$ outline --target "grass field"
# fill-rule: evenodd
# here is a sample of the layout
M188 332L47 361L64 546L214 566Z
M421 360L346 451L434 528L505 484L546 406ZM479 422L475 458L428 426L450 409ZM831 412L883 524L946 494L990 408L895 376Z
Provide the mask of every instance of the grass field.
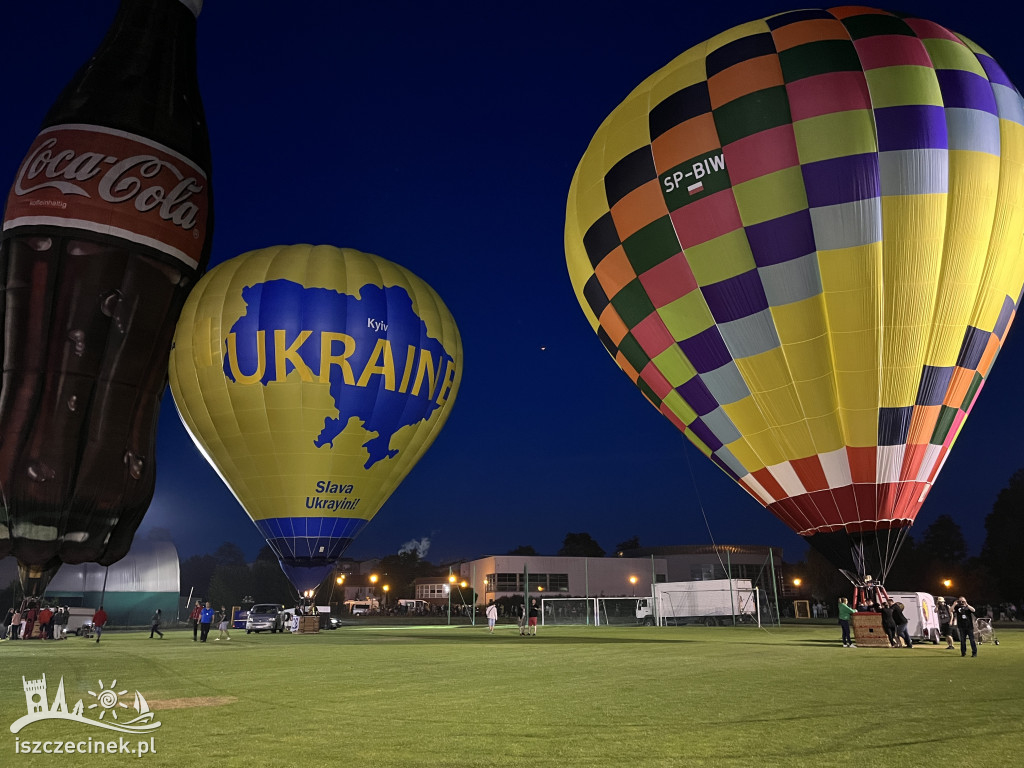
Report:
M164 640L150 640L147 632L107 632L100 644L80 637L57 642L2 642L0 650L0 765L293 766L423 767L438 766L916 766L963 765L1010 766L1024 764L1024 633L997 629L1000 645L982 644L978 659L928 644L909 649L841 648L836 626L786 626L770 628L541 628L538 638L522 639L514 627L501 625L492 637L483 627L349 627L308 636L233 633L231 641L193 643L190 632L168 631ZM77 722L38 720L12 735L9 726L27 713L21 678L38 679L45 673L51 702L62 677L69 709L81 698L87 708L102 688L112 688L130 703L136 689L144 695L161 726L152 733L156 753L142 756L15 754L27 741L115 741L120 734ZM102 707L83 713L94 720Z

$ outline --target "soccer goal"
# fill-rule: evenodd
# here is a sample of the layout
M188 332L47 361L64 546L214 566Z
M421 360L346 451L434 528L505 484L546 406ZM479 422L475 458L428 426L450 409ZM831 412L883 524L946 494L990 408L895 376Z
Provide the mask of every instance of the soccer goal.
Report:
M610 626L637 625L637 597L603 597L598 599L598 609L597 613L599 626Z
M542 598L541 603L541 625L597 625L597 598Z

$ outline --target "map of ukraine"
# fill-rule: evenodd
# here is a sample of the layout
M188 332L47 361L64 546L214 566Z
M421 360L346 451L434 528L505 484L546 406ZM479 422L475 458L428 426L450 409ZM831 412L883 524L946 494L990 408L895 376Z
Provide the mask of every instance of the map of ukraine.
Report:
M247 309L228 332L234 335L235 360L231 359L232 346L229 342L222 370L233 383L257 375L260 385L284 384L284 378L304 364L299 374L318 379L323 364L329 364L329 390L339 417L326 419L322 431L312 439L317 447L329 446L354 417L372 436L362 445L370 452L365 468L399 453L389 445L396 431L429 418L438 405L435 399L452 358L439 341L428 336L425 322L414 312L410 295L401 287L360 286L358 297L323 288L309 288L288 280L273 280L243 288L242 297ZM352 383L345 382L345 369L336 362L345 352ZM321 360L322 333L333 334L324 356L327 363ZM351 338L352 347L336 337L341 333ZM385 372L390 364L391 382Z

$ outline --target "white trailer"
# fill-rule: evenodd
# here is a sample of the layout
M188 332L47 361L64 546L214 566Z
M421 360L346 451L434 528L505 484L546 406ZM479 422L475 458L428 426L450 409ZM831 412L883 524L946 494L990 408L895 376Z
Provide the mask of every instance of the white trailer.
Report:
M891 603L901 602L904 607L903 612L908 621L908 633L913 641L930 641L934 644L939 643L939 624L936 609L935 599L932 594L921 592L888 592Z
M754 589L749 579L721 579L687 582L674 582L655 584L653 597L638 598L636 609L636 618L638 622L648 626L656 624L661 626L700 623L708 626L727 625L756 621L757 604Z

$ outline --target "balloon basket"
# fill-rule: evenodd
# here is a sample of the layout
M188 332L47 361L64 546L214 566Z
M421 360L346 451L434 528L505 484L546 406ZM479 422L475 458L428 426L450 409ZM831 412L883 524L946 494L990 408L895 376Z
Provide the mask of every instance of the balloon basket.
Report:
M882 625L882 617L880 613L874 612L858 612L852 616L851 622L855 644L859 647L890 647L890 643Z

